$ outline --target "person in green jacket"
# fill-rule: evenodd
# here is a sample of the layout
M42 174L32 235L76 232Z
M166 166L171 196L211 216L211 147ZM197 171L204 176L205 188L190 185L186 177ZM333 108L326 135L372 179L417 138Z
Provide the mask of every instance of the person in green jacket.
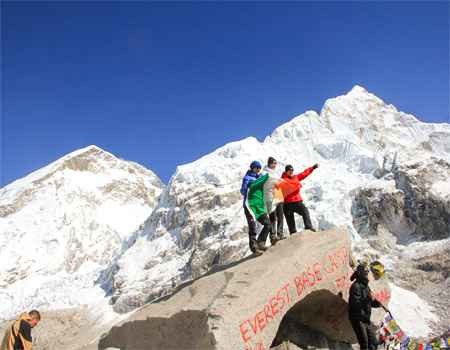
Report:
M264 201L264 193L263 188L264 184L267 180L269 175L259 176L259 173L261 169L261 165L258 161L253 161L250 166L250 170L244 176L241 188L241 193L244 197L244 211L249 228L249 245L252 252L258 255L262 254L267 249L265 245L270 229L270 221L266 211L266 207ZM257 239L256 228L256 221L257 221L264 226Z
M257 238L256 243L256 249L264 252L267 248L265 244L269 233L271 228L270 221L264 200L264 193L263 188L264 184L268 179L270 174L266 174L261 176L256 180L250 183L247 196L247 202L251 212L253 216L263 227Z

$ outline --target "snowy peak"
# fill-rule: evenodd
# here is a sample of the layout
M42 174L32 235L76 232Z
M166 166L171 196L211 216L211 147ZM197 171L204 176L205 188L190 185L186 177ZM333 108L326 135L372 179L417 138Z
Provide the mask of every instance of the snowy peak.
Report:
M155 173L134 162L130 162L119 159L112 154L94 145L93 145L74 151L62 157L46 166L31 173L23 178L19 179L8 185L0 189L0 205L6 201L12 200L18 196L20 192L34 192L40 187L57 180L63 181L65 175L69 174L74 175L79 173L80 177L74 177L73 180L82 186L85 185L89 186L89 183L83 183L83 176L93 175L97 174L102 175L108 174L114 177L114 173L120 172L131 174L138 174L146 177L146 181L150 182L154 186L158 188L163 188L164 186L162 182Z
M108 171L111 167L118 168L126 168L130 166L140 168L143 172L152 173L151 171L141 166L136 163L128 162L121 160L112 154L94 145L89 146L72 152L61 158L52 164L59 165L58 170L69 169L75 171L89 171L95 173L95 172Z
M92 145L87 147L74 151L56 160L44 167L39 169L16 181L4 187L5 188L16 185L22 185L27 182L33 182L37 183L44 178L49 177L59 169L63 169L64 167L71 168L77 170L76 164L70 164L78 162L77 160L92 154L106 154L106 152L96 146ZM77 166L81 171L82 167ZM94 158L90 159L94 161ZM108 154L112 157L114 156Z
M136 233L152 212L164 187L160 179L151 171L135 163L122 160L94 145L73 152L38 170L0 189L0 266L0 287L0 300L10 300L14 295L29 306L45 307L64 300L61 305L65 307L87 303L92 296L92 288L102 294L100 286L95 289L92 283L99 279L102 271L108 268L133 240ZM0 303L0 315L5 318L19 311L11 303ZM39 289L42 298L33 298ZM24 248L33 254L21 254Z
M76 157L85 153L96 152L100 152L109 153L107 152L101 148L95 145L90 145L73 151L67 154L60 159L66 159Z
M327 103L331 103L336 100L341 102L345 104L350 104L357 105L355 104L365 105L376 104L380 106L386 105L384 101L374 94L371 93L363 87L356 84L350 91L343 95L332 98L326 100L325 105L327 105Z
M341 98L344 97L351 99L355 99L366 100L366 101L370 100L374 100L378 102L383 102L380 98L373 94L363 87L359 85L355 85L352 89L345 94L345 95L341 96Z
M389 113L395 113L398 111L392 106L388 106L378 97L368 92L360 86L356 86L351 90L347 94L326 100L321 112L321 118L324 118L326 123L333 132L341 133L346 129L351 132L356 132L363 127L374 128L382 125L384 120Z
M426 154L431 151L437 151L445 158L450 153L443 139L450 136L450 126L422 123L413 116L399 111L362 87L356 85L347 94L326 100L320 114L314 111L307 111L276 128L262 143L252 137L229 143L198 159L191 163L179 166L171 179L169 186L174 183L193 184L201 185L205 183L217 186L231 185L252 160L257 159L263 162L271 155L276 157L282 165L290 159L302 159L301 167L309 162L318 162L324 159L334 159L355 164L358 169L371 173L383 160L383 156L387 154L391 156L397 152L421 151Z
M363 87L359 85L355 85L348 93L349 95L350 93L357 94L368 94L368 91Z
M448 152L442 149L442 137L450 137L450 124L434 124L422 122L412 115L397 110L393 105L389 105L379 98L359 86L355 86L350 92L345 95L327 100L322 109L320 116L324 125L326 125L336 138L344 139L353 144L362 145L375 152L421 152L425 153L435 152L444 157L448 157Z
M112 161L116 159L113 155L109 153L94 145L92 145L87 147L74 151L63 157L57 162L60 162L62 167L66 167L75 171L92 171L97 169L91 167L101 159L109 161Z

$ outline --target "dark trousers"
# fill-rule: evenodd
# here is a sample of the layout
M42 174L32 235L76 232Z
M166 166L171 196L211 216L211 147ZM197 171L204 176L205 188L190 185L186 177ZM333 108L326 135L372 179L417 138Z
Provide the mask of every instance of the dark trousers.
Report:
M265 243L267 239L268 233L269 235L271 225L270 224L270 220L267 214L264 214L259 217L257 221L264 226L263 227L258 237L256 231L256 223L248 208L244 205L244 212L247 220L249 231L249 241L250 249L254 252L256 242L259 241Z
M302 216L304 223L305 229L312 229L312 226L309 212L307 208L303 202L294 202L290 203L284 203L284 213L289 230L290 234L297 232L296 227L294 216L294 212Z
M370 329L370 324L357 320L350 319L351 325L354 330L358 340L360 346L360 350L376 350L377 348L378 342L376 338L375 334L371 328Z
M278 236L279 237L283 236L283 223L284 219L283 214L283 203L276 204L276 208L269 216L270 221L271 225L271 234L270 232L271 237L274 236Z

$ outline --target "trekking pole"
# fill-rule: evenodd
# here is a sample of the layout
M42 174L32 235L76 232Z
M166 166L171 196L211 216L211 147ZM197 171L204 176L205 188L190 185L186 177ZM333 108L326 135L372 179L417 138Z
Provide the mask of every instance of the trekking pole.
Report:
M381 305L385 312L389 314L392 319L394 319L394 318L391 312L385 305L380 302Z

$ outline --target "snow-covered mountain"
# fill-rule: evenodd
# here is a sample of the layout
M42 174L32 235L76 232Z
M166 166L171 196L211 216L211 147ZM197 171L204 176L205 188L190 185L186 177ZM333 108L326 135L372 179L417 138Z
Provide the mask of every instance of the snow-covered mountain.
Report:
M133 243L135 233L151 213L164 186L154 173L137 164L121 160L95 146L91 146L74 152L27 176L10 184L0 190L0 318L5 319L31 307L58 308L94 303L98 299L103 300L105 294L98 280L102 273L121 252Z
M14 313L24 306L37 305L65 306L96 302L110 291L114 311L126 312L168 293L182 283L205 273L214 265L232 262L249 254L247 230L239 191L241 179L251 161L257 159L264 163L268 156L277 157L280 170L289 162L297 171L318 162L321 167L304 181L303 193L315 226L321 229L344 225L353 234L355 251L360 256L380 259L386 263L395 284L414 291L434 306L442 324L450 324L449 304L440 296L449 285L450 205L448 178L450 174L450 125L424 123L386 103L358 85L345 95L327 100L320 113L309 111L280 126L261 142L252 137L230 143L191 163L179 166L166 187L150 172L136 165L121 161L96 148L82 150L2 189L0 193L1 227L7 234L0 237L1 261L0 280L5 288L0 291L0 315ZM405 306L399 300L406 295L396 288L396 305ZM26 241L32 242L33 255L23 250ZM85 293L68 292L74 286ZM409 315L416 315L413 308Z
M400 261L401 251L407 251L406 244L419 240L445 239L440 246L448 248L449 224L448 174L450 154L450 124L425 124L411 115L403 113L357 85L346 95L327 100L320 114L310 110L274 130L263 142L250 138L228 144L190 164L179 166L162 195L159 204L147 221L135 244L122 255L117 264L117 270L112 279L116 311L127 311L165 294L184 281L198 276L209 270L213 265L229 263L248 254L248 241L239 190L241 178L252 159L265 161L269 155L277 157L280 169L290 162L298 171L317 162L322 166L303 183L306 202L312 213L313 224L322 229L344 224L353 233L361 255L384 259L394 269L400 268L391 261ZM393 192L403 198L394 211L377 197L372 199L373 206L360 204L367 199L363 191L377 191L388 196ZM385 238L370 216L378 217L377 210L386 214L386 229L391 236L390 245L384 246ZM417 175L418 168L425 169L426 182L414 183L413 178L422 178ZM437 282L440 291L444 286L444 280ZM412 284L396 282L410 288Z

